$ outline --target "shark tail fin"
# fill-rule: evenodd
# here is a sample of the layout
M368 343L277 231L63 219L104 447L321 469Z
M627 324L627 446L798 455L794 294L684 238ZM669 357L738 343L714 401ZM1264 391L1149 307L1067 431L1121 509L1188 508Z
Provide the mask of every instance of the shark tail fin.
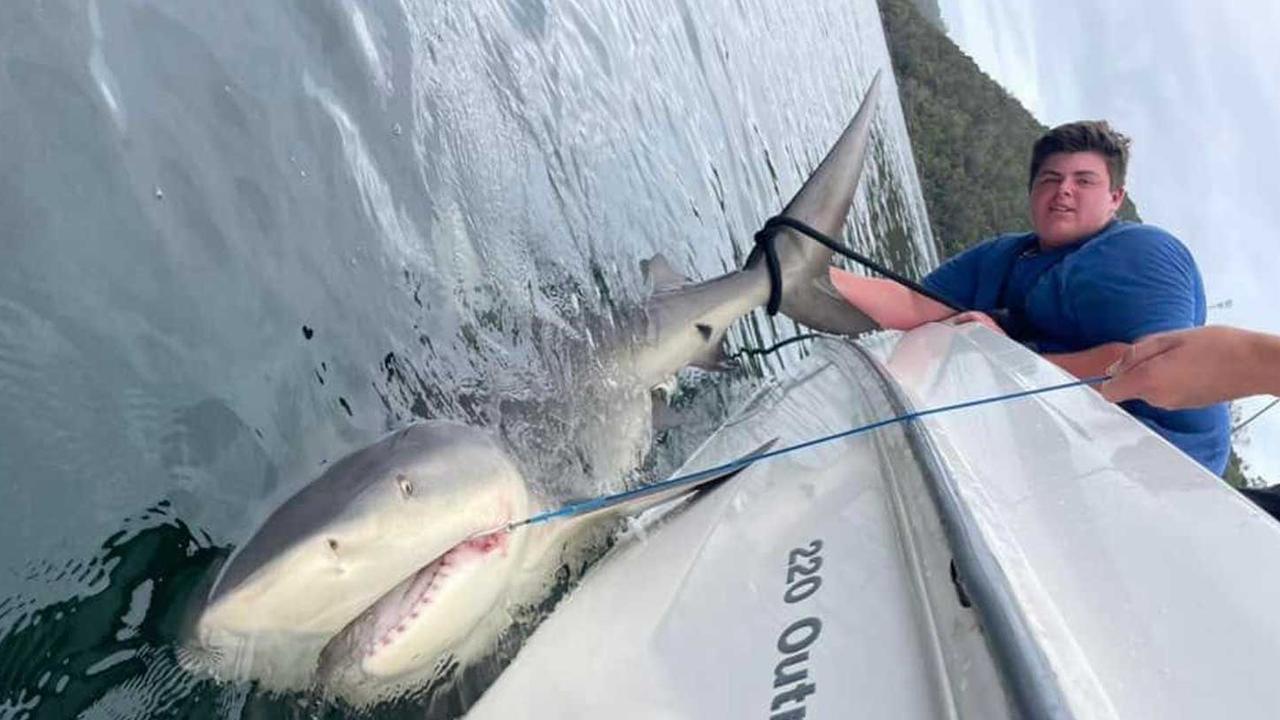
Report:
M839 239L849 215L868 153L872 123L876 111L881 72L877 72L869 85L858 110L824 158L781 214L831 237ZM786 255L783 261L782 293L779 311L796 321L813 329L836 334L856 335L879 327L874 321L844 300L831 284L828 275L832 250L791 228L782 228L773 242L777 253Z
M835 288L828 275L824 275L795 283L785 289L780 311L800 324L822 332L851 336L855 336L882 328L877 322L847 301Z

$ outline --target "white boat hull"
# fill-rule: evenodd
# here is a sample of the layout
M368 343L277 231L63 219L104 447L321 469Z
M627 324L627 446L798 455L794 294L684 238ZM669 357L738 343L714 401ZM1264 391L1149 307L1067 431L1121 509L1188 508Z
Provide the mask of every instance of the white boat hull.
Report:
M551 717L997 718L1008 717L1144 718L1274 717L1269 682L1280 654L1280 526L1229 487L1090 389L1081 387L923 418L758 463L704 497L657 516L614 549L544 623L469 715L474 718ZM789 445L903 413L1070 381L1069 377L1031 353L986 329L931 326L906 334L886 334L862 343L822 341L785 383L763 393L688 461L686 471L716 465L778 437L777 446Z

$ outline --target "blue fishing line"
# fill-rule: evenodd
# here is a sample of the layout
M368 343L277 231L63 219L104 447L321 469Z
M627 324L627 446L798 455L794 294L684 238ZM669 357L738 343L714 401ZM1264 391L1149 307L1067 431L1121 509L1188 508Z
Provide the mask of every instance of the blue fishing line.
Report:
M752 454L721 465L630 490L573 503L508 524L504 529L509 531L525 526L578 515L610 507L630 500L735 472L760 461L795 452L828 442L868 432L891 425L933 415L1077 387L1098 384L1110 378L1104 375L1045 387L1004 394L907 413L781 448Z

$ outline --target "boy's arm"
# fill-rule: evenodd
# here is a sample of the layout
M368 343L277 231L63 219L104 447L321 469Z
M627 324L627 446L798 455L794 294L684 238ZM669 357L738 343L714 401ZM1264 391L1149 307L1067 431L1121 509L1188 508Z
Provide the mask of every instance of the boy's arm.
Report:
M955 314L952 309L891 280L864 277L833 266L829 270L831 282L845 300L871 318L882 327L887 329L910 330L922 324L947 318Z
M1256 394L1280 394L1280 337L1222 326L1210 326L1193 329L1156 334L1136 342L1114 369L1111 379L1099 389L1108 400L1117 402L1137 398L1156 406L1171 409L1194 408Z

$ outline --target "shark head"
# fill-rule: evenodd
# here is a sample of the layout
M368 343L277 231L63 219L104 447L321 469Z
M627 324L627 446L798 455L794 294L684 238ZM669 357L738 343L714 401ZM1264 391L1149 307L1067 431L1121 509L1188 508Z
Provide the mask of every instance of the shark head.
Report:
M374 650L394 650L392 641L414 624L437 625L454 633L460 624L451 598L463 597L477 615L495 604L522 550L522 533L489 532L529 513L530 498L523 478L501 446L485 432L461 424L434 421L405 428L341 460L275 510L221 572L196 623L197 645L217 657L219 674L303 678L315 668L316 653L337 636L353 638L372 632ZM383 656L364 647L352 650L375 670ZM280 656L280 648L289 648L292 656Z

